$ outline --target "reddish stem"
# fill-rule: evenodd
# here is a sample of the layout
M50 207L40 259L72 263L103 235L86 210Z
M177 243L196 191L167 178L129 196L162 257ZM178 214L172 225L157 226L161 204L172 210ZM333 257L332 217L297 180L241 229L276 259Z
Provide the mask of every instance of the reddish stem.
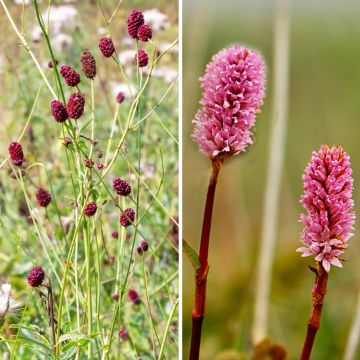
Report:
M315 337L318 329L319 329L323 305L324 298L327 291L328 274L319 262L315 271L316 273L316 277L314 285L312 291L312 307L310 317L308 323L306 336L300 360L309 360L311 353Z
M195 295L195 301L192 316L192 332L190 353L189 360L199 360L201 336L203 318L205 313L206 291L208 268L208 256L209 242L212 218L214 199L218 176L220 170L224 160L216 159L211 162L211 172L205 206L199 254L200 266L196 274Z

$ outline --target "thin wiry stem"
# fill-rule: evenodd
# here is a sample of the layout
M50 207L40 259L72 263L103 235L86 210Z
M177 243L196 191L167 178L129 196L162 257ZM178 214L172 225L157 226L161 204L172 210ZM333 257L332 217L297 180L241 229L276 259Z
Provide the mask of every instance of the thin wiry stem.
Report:
M275 242L277 234L277 227L279 204L279 196L281 184L283 163L284 161L287 112L288 110L288 83L289 61L289 5L288 0L278 0L277 9L277 15L275 21L275 39L274 62L274 97L273 114L271 126L271 134L266 187L263 214L262 230L260 252L257 268L257 276L255 297L254 320L252 330L253 339L254 343L258 343L266 337L268 329L268 321L269 303Z

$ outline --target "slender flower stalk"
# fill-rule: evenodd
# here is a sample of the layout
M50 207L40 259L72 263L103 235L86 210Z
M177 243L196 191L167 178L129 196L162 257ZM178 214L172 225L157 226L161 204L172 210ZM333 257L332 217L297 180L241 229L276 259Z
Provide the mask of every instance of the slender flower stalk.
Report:
M353 210L354 203L352 199L353 181L349 157L340 146L330 147L324 144L318 152L313 152L311 160L306 169L303 177L304 185L304 194L301 198L301 202L308 214L302 214L301 217L304 227L301 237L305 247L301 247L297 251L302 253L302 256L314 256L318 266L312 269L316 275L315 283L312 292L312 306L310 318L308 322L306 337L301 356L301 360L309 360L316 334L319 328L324 299L327 289L328 274L332 265L338 267L342 267L340 256L348 246L347 242L351 238L355 217Z
M193 323L190 353L190 360L199 360L202 325L205 313L207 277L209 267L208 258L210 234L215 194L218 176L224 160L245 151L248 146L253 143L252 129L255 123L255 118L263 102L265 78L265 67L262 58L257 52L237 45L222 50L212 58L212 60L207 66L205 75L200 79L203 91L203 96L200 102L201 107L196 114L193 122L195 126L193 137L201 150L211 161L211 172L205 206L199 256L199 266L196 270L195 302L192 314Z

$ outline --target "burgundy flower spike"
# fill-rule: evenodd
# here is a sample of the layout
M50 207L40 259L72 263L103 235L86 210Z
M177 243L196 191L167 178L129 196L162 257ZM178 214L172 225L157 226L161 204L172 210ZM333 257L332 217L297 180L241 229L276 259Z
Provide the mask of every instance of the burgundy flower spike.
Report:
M21 166L24 161L25 161L23 152L21 144L17 142L12 142L9 146L8 150L10 158L15 166Z
M51 194L46 190L42 188L39 188L36 193L36 197L38 205L42 207L46 207L50 204L51 200Z

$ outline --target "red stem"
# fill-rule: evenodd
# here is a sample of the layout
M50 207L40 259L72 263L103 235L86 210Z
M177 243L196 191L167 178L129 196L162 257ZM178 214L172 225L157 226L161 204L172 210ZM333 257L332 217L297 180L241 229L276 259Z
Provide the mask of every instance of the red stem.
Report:
M208 256L209 242L212 218L214 199L218 176L220 170L224 160L216 159L211 162L211 172L205 206L199 254L200 266L196 274L195 295L195 301L192 316L192 333L189 360L199 360L202 325L205 312L206 295L206 291L208 268Z
M307 332L301 356L300 360L309 360L317 331L319 329L323 305L324 298L327 291L328 274L320 263L318 263L317 269L313 271L317 272L316 273L316 277L312 292L312 305L311 314L308 323L307 328Z

